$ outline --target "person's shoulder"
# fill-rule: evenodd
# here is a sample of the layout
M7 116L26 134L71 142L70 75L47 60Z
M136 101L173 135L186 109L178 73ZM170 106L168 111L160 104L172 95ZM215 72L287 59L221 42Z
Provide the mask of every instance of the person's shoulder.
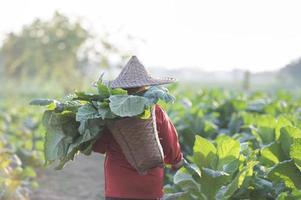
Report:
M163 122L166 118L166 113L162 107L160 105L156 104L155 107L155 111L156 117L161 119Z
M157 115L158 112L158 114L166 112L164 110L160 105L156 104L155 107L155 111Z

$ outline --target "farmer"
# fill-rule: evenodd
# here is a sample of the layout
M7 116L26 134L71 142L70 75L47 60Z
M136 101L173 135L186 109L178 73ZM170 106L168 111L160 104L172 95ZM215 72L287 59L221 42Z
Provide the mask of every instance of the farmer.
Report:
M105 182L105 200L119 200L149 199L161 199L163 195L163 187L164 169L161 167L157 167L150 169L146 175L141 175L129 164L120 147L109 130L105 128L103 135L96 142L93 147L93 151L104 154L106 154L104 166ZM147 86L167 84L176 81L172 78L162 79L156 79L150 76L144 67L135 56L133 56L116 79L111 82L111 87L116 88L122 88L127 90L129 94L141 93L147 91ZM155 112L157 129L160 142L164 155L164 163L171 165L174 171L180 168L183 164L183 157L178 140L177 131L164 110L159 105L155 105Z

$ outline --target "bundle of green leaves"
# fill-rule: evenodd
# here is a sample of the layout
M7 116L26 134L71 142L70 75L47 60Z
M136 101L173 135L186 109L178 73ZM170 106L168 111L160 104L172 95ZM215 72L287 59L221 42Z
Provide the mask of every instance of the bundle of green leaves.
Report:
M127 94L127 91L120 88L111 88L99 80L96 85L98 92L93 94L84 92L75 92L75 94L69 95L61 101L50 99L36 99L30 102L31 105L47 106L47 110L44 112L42 121L46 131L45 142L44 148L46 164L49 164L55 161L59 161L58 166L54 169L62 169L67 162L75 157L79 152L87 155L91 154L93 145L98 138L102 136L102 131L108 121L124 117L129 117L138 116L145 119L150 117L151 109L160 99L167 103L173 102L174 98L166 88L158 86L150 87L145 93L131 95Z

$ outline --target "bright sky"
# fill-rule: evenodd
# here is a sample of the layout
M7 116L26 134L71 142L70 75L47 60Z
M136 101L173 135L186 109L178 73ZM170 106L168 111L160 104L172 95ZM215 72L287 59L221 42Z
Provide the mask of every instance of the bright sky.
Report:
M19 30L23 24L29 24L35 17L49 18L56 9L72 17L84 17L88 27L95 32L101 32L104 26L109 30L118 30L122 28L122 32L144 39L145 43L140 42L134 45L133 53L147 66L162 66L170 68L189 67L196 67L206 70L230 70L234 68L248 69L254 71L272 70L282 67L289 62L301 56L301 28L300 24L301 16L300 8L301 1L296 0L187 0L69 0L10 0L1 2L0 13L0 39L6 33L13 30Z

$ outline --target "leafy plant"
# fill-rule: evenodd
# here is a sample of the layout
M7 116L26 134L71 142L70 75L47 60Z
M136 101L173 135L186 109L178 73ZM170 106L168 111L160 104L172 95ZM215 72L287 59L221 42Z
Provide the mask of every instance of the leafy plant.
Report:
M182 190L184 199L227 199L233 196L236 191L240 189L242 185L246 183L249 177L253 176L253 168L257 162L252 157L248 158L242 154L240 144L239 142L225 135L220 135L214 143L200 136L196 136L194 147L194 153L192 157L193 163L197 166L201 173L201 177L194 177L184 168L177 172L173 179L174 186L167 189L168 192Z
M61 102L56 100L42 99L38 99L31 101L30 105L38 105L47 106L48 109L44 112L43 119L43 124L46 130L45 145L45 155L46 165L58 160L61 161L60 162L56 169L62 169L67 161L72 160L78 152L88 155L91 153L94 142L102 135L102 131L105 125L108 120L113 120L117 118L138 116L142 118L146 118L151 116L147 114L153 105L157 103L159 99L161 99L166 102L171 102L175 99L168 92L168 90L162 87L152 87L143 95L128 95L126 91L121 89L122 88L113 89L102 83L101 77L97 84L97 93L76 92L74 95L69 95L69 99Z
M166 175L166 199L296 199L300 198L300 184L301 180L300 165L300 115L299 108L300 102L292 95L287 93L267 94L257 92L248 94L214 90L204 91L194 94L186 95L184 101L171 105L167 105L169 113L177 128L182 150L191 164L201 171L201 177L195 176L195 172L189 171L186 166L182 168L171 178Z

